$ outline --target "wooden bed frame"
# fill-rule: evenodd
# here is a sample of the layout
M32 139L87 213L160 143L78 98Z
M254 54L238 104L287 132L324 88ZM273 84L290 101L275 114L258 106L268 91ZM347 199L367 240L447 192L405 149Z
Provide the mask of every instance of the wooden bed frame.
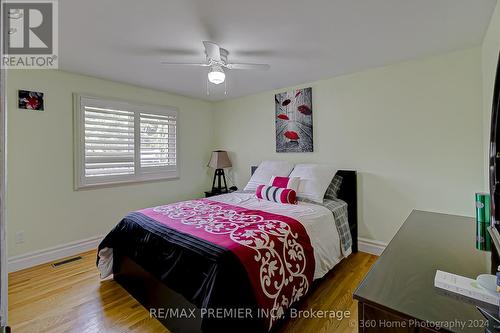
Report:
M181 295L168 287L128 257L114 250L114 260L113 264L114 280L118 283L126 290L147 309L154 315L156 310L156 318L173 333L201 333L201 312L197 307L188 301ZM348 218L353 242L352 249L353 253L358 251L357 222L357 176L356 171L339 170L337 173L343 177L341 188L339 194L339 198L345 201L348 205ZM158 309L183 309L188 315L192 312L195 313L195 317L179 318L173 318L170 316L161 314ZM252 167L252 175L256 168Z

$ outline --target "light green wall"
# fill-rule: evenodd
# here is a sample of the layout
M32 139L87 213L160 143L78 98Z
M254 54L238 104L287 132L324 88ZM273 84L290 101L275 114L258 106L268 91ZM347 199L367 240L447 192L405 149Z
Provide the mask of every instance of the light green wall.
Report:
M243 187L249 177L250 167L265 159L284 159L296 162L319 162L332 164L339 168L359 170L359 220L361 237L385 242L389 241L413 208L472 216L474 212L474 192L482 189L484 168L481 102L481 60L479 47L435 57L393 65L304 85L313 87L314 145L315 152L297 154L275 153L274 94L286 89L221 102L214 104L215 120L218 130L215 134L215 148L228 150L234 166L233 175L239 186Z
M498 3L492 16L490 24L483 41L481 52L482 60L482 71L483 79L482 83L483 93L483 136L483 145L485 148L485 162L487 166L489 163L489 152L490 130L490 125L492 108L494 84L500 47L500 3ZM485 173L484 184L485 191L489 188L489 179L488 173Z
M359 171L359 217L361 237L388 242L413 208L473 216L473 192L484 188L485 122L480 106L491 97L482 95L481 86L485 84L486 76L481 77L481 59L483 73L489 73L485 60L497 41L488 35L482 48L469 49L435 57L398 64L302 85L313 87L315 153L301 154L275 154L274 119L274 91L216 103L211 103L137 87L59 71L34 70L30 71L11 70L8 74L8 189L7 196L9 257L104 234L126 213L137 208L201 196L203 190L209 188L211 174L205 165L213 148L229 150L234 167L231 174L241 188L249 178L249 168L264 159L286 159L296 162L321 162ZM152 104L176 106L179 110L180 180L146 183L80 191L73 191L73 155L72 92L80 92ZM33 112L17 110L16 95L18 89L40 90L46 94L46 112ZM15 233L25 231L25 243L15 244Z
M210 177L206 165L213 142L213 116L211 103L174 95L60 71L38 70L11 70L8 74L7 94L8 100L8 186L7 191L8 251L9 257L107 233L127 212L143 207L201 196L209 186ZM85 93L152 104L176 106L179 110L179 146L180 180L162 181L98 189L73 191L73 111L72 96L74 92ZM18 110L16 104L17 89L29 89L45 93L45 112ZM25 231L25 243L15 244L15 234L19 231Z

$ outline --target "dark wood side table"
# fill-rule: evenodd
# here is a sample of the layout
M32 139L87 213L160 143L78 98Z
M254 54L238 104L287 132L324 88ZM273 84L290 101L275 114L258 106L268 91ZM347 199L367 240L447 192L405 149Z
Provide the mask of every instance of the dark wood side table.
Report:
M475 249L475 222L473 218L419 211L413 211L354 293L354 298L359 301L358 308L359 332L485 332L486 321L474 305L479 305L492 313L498 312L498 308L453 294L434 287L434 277L437 269L475 279L479 274L490 273L491 269L490 253L481 251ZM437 330L437 325L441 325L441 329Z
M218 195L234 192L232 190L228 190L228 192L219 192L205 191L204 193L206 198Z

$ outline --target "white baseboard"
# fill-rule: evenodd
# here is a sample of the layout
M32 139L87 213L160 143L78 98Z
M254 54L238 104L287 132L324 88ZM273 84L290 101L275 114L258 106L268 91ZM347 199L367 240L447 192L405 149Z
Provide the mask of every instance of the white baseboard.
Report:
M8 258L8 272L13 272L57 260L76 255L96 248L104 236L96 236L94 237L69 243L62 245ZM358 238L358 247L359 251L368 253L379 256L383 252L387 245L387 243L363 238Z
M369 253L375 255L380 256L385 249L387 245L388 244L380 241L379 241L363 238L358 238L358 249L359 251Z
M8 272L13 272L27 268L72 256L97 248L98 245L103 238L103 236L96 236L90 238L65 244L58 246L36 251L21 255L8 258Z

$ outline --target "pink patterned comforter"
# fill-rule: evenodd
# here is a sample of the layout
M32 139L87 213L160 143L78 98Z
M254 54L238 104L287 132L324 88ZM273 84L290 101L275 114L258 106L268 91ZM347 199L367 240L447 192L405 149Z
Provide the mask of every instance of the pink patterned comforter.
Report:
M202 199L182 202L141 210L139 212L160 223L176 230L205 240L230 250L237 256L247 272L258 304L263 311L272 315L266 318L269 330L277 319L283 315L288 307L307 293L313 279L315 265L313 251L309 237L301 223L292 218L257 210L251 210L228 204Z

